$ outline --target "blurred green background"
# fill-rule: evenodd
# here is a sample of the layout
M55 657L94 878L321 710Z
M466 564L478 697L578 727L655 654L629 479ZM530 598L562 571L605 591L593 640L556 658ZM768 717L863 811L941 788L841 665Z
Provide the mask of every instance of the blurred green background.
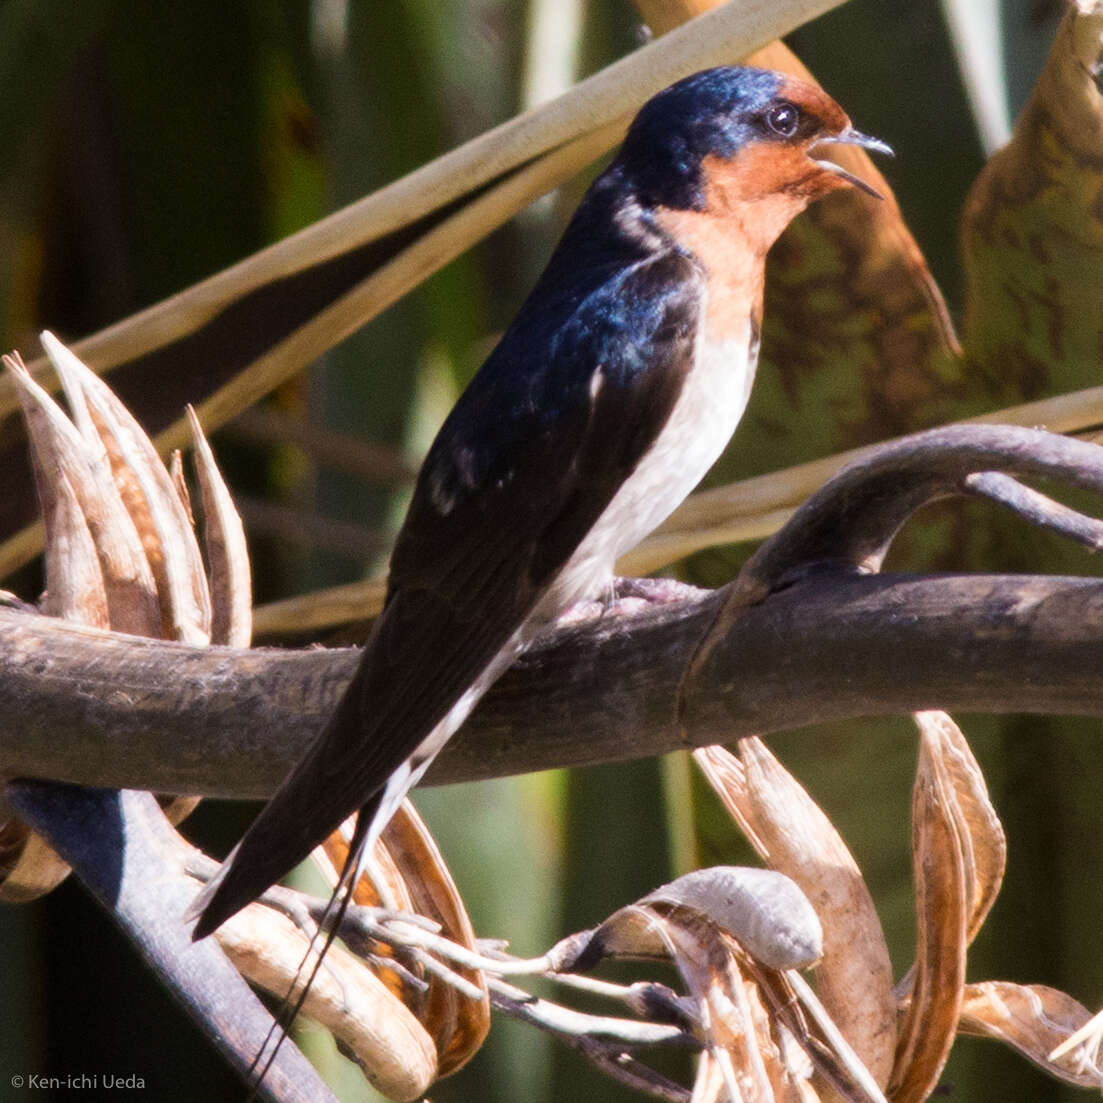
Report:
M0 345L34 355L39 327L78 338L184 287L406 172L632 50L643 39L637 12L627 0L392 0L266 0L168 5L129 0L3 0L0 24ZM387 450L322 464L255 421L228 425L213 440L248 524L258 603L380 570L409 485L400 470L420 456L444 412L523 299L584 180L518 217L272 397L267 410ZM701 861L751 860L680 756L668 760L420 792L416 802L434 829L481 935L509 938L518 953L535 952ZM1018 110L1045 56L1061 6L1032 0L964 0L973 21L956 46L936 0L855 0L795 33L789 43L862 129L889 140L898 156L884 169L956 317L962 289L956 242L961 204L986 155L961 66L994 94L987 132L1000 135L1000 104ZM11 1098L10 1074L137 1073L157 1100L242 1099L242 1088L95 906L70 882L42 902L0 910L0 1099ZM1051 983L1093 1007L1103 998L1103 968L1097 948L1101 897L1099 725L1087 721L963 718L1010 838L1009 876L970 958L970 977ZM898 974L911 962L912 922L907 820L915 740L908 723L866 722L776 737L770 743L818 798L851 844L881 910ZM489 1043L466 1070L432 1089L436 1100L616 1101L633 1098L525 1028L496 1020ZM1042 1101L1073 1096L994 1044L959 1042L943 1079L949 1098ZM224 853L254 810L202 805L189 830L207 848ZM304 1043L327 1065L345 1100L375 1098L309 1030ZM1038 543L1023 542L999 565L1045 570ZM32 597L37 583L33 569L10 584ZM718 566L705 555L689 569L710 577ZM1061 560L1066 570L1088 570L1078 552Z

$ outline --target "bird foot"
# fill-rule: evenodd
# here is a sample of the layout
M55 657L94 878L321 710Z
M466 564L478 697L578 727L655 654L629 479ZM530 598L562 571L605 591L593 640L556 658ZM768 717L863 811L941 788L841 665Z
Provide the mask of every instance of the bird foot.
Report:
M674 579L664 578L636 578L614 577L600 599L592 599L576 602L563 611L556 620L559 626L585 623L608 615L631 616L651 607L683 601L700 593L698 589Z

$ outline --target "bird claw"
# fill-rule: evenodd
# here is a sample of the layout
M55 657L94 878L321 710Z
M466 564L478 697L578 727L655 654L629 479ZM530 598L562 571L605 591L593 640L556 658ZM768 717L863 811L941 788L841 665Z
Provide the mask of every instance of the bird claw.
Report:
M633 616L655 606L681 602L701 593L697 588L671 578L643 578L613 577L600 598L578 601L566 608L555 620L559 626L580 624L598 620L608 615Z

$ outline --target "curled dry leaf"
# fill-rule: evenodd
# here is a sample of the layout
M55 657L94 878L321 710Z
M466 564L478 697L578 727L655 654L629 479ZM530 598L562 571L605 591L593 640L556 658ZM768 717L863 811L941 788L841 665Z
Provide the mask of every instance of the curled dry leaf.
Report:
M382 900L368 877L362 878L355 888L354 901L364 906L381 905L415 913L441 924L441 935L470 950L476 949L474 931L458 891L433 838L410 802L405 800L386 829L372 857L377 880L381 880L390 899ZM395 972L381 968L381 977L393 992L400 993L435 1041L440 1076L448 1075L463 1066L482 1045L490 1026L489 997L485 979L480 971L453 965L454 970L482 991L482 998L476 1001L437 977L429 975L424 993L411 992ZM334 833L314 854L315 860L333 885L347 855L347 844L342 833Z
M939 710L915 714L915 721L937 749L939 762L953 795L951 807L958 823L968 896L967 942L971 943L978 933L1000 890L1006 867L1007 850L1005 833L989 797L982 772L960 728L948 714Z
M694 751L694 758L731 815L769 866L793 879L811 902L823 927L823 957L816 971L816 988L831 1017L878 1084L884 1087L891 1072L896 1039L896 1008L887 945L868 890L850 851L822 811L759 739L745 739L739 742L740 759L718 745Z
M802 891L790 879L771 870L734 867L712 867L689 873L647 895L640 903L672 905L696 910L724 930L734 935L751 957L774 969L805 968L821 959L823 935L819 918Z
M819 955L821 934L818 919L801 892L789 878L772 870L719 867L688 874L615 913L597 928L560 943L557 967L561 970L588 970L604 957L670 959L680 972L695 1010L693 1018L706 1052L694 1087L695 1099L801 1100L818 1098L808 1079L815 1069L846 1100L883 1100L882 1093L806 985L798 986L799 975L792 966L811 964ZM809 1021L797 1003L816 1008Z
M701 919L691 915L671 916L672 922L657 926L667 944L669 955L676 966L698 1008L708 1057L718 1073L725 1092L720 1098L753 1101L772 1101L774 1097L773 1085L786 1080L786 1070L781 1063L781 1050L770 1037L770 1022L754 985L745 981L736 957Z
M773 870L728 866L719 866L691 872L653 891L638 902L617 911L576 945L577 958L567 967L586 970L605 957L665 958L670 950L663 924L654 925L651 916L675 910L687 916L693 915L734 937L751 957L774 969L803 968L818 960L822 952L822 932L819 918L798 886L786 876Z
M712 1073L708 1083L695 1085L695 1097L709 1098L705 1091L723 1089L718 1098L752 1101L773 1101L773 1083L784 1083L789 1074L781 1062L781 1050L770 1037L770 1023L754 985L746 984L737 957L719 933L716 925L694 909L655 903L649 906L641 903L620 910L606 922L623 928L622 935L627 943L638 941L642 949L662 945L661 956L669 958L677 968L696 1007L701 1037ZM637 950L627 950L625 956L636 956Z
M911 993L901 1026L890 1090L894 1103L916 1103L927 1098L936 1085L956 1033L964 986L968 920L970 911L960 816L940 741L940 725L920 721L920 754L912 801L912 839L917 929L916 954Z
M1012 1046L1048 1074L1079 1087L1103 1089L1103 1064L1100 1059L1098 1034L1080 1041L1074 1036L1093 1020L1088 1010L1065 993L1043 985L1026 985L992 981L966 985L959 1028L961 1032L991 1038ZM1065 1046L1071 1039L1074 1043L1070 1049Z
M318 971L302 1012L329 1030L361 1066L370 1082L389 1098L401 1101L419 1099L436 1077L437 1061L433 1040L414 1016L365 965L339 946L331 947L325 967ZM302 960L305 938L291 920L269 908L252 904L222 925L216 934L220 945L243 975L280 998L286 992Z

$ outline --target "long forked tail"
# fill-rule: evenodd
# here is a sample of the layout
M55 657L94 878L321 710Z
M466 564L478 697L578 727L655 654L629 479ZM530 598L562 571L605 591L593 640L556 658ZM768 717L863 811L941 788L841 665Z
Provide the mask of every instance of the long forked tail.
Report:
M249 1093L246 1103L253 1103L259 1094L265 1078L304 1004L317 975L340 929L374 841L369 839L369 828L377 818L378 799L358 813L345 862L318 924L260 1050L255 1057L248 1071ZM306 977L302 979L319 938L325 938Z
M266 815L271 803L261 813L254 825L227 857L218 871L197 895L185 914L185 920L196 919L192 934L193 942L206 937L225 921L260 895L308 856L316 845L339 827L348 814L346 809L322 830L306 829L293 821ZM373 797L361 811L358 823L372 819L379 797ZM269 829L268 818L274 821Z

